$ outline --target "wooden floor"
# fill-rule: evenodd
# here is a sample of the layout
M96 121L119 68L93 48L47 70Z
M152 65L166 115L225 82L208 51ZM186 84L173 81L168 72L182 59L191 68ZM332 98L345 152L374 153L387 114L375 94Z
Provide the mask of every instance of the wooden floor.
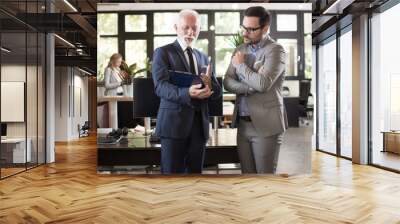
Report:
M400 170L400 154L398 154L390 152L383 152L376 150L373 155L373 163L378 165L386 167L397 170Z
M224 223L386 223L400 223L400 175L368 166L352 165L350 161L339 159L322 153L312 152L312 175L286 176L200 176L178 177L112 175L97 175L96 170L96 147L95 138L91 137L78 142L72 142L68 144L57 144L56 163L40 167L0 181L0 223Z
M2 177L6 177L17 173L25 171L27 169L24 167L10 168L6 167L8 168L1 168L1 175Z

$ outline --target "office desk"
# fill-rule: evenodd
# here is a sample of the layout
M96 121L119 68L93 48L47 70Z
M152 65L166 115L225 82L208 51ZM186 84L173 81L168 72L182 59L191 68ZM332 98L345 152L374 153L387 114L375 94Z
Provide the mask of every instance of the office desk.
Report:
M116 144L98 144L98 154L97 169L103 171L108 170L112 170L114 166L152 165L160 165L161 153L161 144L154 144L149 142L149 137L139 133L130 134L126 140ZM236 129L218 129L217 134L213 131L207 143L206 148L204 165L215 165L225 163L239 163L239 159L237 154L236 137Z
M127 96L100 96L102 97L98 97L97 101L98 103L103 102L108 102L108 107L109 123L109 127L112 128L117 129L118 127L118 101L133 101L133 97Z
M223 101L235 101L236 99L236 94L229 93L227 92L228 93L223 93Z
M31 162L31 148L32 142L30 138L27 138L25 143L25 138L8 138L4 139L1 139L1 158L4 162L6 164L25 164L25 162ZM25 152L25 145L27 141L27 147Z
M383 148L382 152L390 152L398 154L400 154L400 131L384 131L380 132L383 134Z

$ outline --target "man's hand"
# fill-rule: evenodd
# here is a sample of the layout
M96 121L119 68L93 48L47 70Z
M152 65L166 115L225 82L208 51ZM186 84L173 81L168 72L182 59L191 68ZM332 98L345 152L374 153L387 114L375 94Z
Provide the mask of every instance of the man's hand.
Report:
M237 65L241 64L245 62L245 54L241 53L243 52L237 51L239 52L236 52L234 56L232 58L232 64L235 66L239 66Z
M204 99L210 97L213 93L207 84L205 87L206 88L201 88L202 85L200 84L196 84L198 85L192 85L189 89L189 94L191 98L202 99Z
M201 80L202 78L203 83L211 89L212 89L211 74L211 64L208 64L206 72L206 74L202 73L200 75Z

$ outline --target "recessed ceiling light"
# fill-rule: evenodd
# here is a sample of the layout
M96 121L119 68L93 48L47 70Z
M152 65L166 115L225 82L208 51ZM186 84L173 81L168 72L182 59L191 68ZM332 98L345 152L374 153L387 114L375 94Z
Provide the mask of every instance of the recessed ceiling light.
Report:
M88 75L93 75L87 71L82 69L78 67L78 71L79 70L84 73Z
M53 35L68 45L74 48L75 48L75 45L74 45L65 39L60 36L56 34Z
M7 53L10 53L12 51L4 47L1 47L1 49L0 47L1 51L3 51Z
M64 1L73 11L78 12L78 11L68 0L64 0Z

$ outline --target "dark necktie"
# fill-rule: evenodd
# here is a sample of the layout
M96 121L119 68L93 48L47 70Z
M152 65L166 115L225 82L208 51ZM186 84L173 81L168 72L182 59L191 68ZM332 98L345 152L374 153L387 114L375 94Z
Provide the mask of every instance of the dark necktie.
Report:
M190 72L193 74L197 75L196 73L194 61L193 56L193 52L191 47L187 47L187 49L186 49L188 54L190 67Z

